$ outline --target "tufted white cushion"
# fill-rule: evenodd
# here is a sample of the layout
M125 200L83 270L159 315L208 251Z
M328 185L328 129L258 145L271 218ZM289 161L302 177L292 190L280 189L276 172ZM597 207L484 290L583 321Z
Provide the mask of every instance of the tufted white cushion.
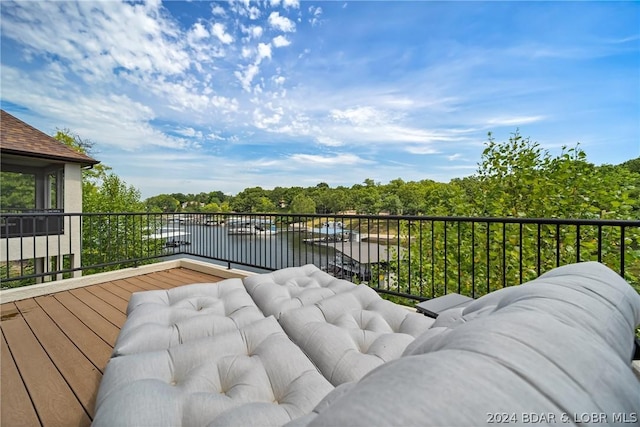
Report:
M321 300L342 292L353 289L357 285L342 279L338 279L321 270L314 265L309 264L301 267L292 267L275 271L271 273L252 276L248 277L243 280L245 287L255 302L265 315L274 315L277 319L284 312L294 308L311 305Z
M310 414L293 422L290 426L389 425L412 426L526 424L562 425L567 424L619 425L637 422L640 409L640 383L631 370L634 327L640 323L640 296L617 274L600 263L587 262L558 268L527 284L498 291L483 297L465 308L441 314L432 328L408 346L403 356L376 369L348 388L335 390ZM541 421L532 421L531 414L548 416Z
M163 351L139 353L112 358L107 367L98 393L93 426L264 426L281 425L309 413L333 388L301 351L291 342L273 317L268 317L237 330L173 347Z
M112 355L117 356L145 351L166 349L178 344L236 329L251 323L264 317L246 291L240 279L229 279L216 283L205 283L189 285L166 290L157 290L133 293L128 306L128 317L119 335Z
M350 290L317 302L314 306L304 307L282 313L280 323L289 336L308 356L332 384L337 385L357 380L374 368L386 362L400 357L408 344L417 336L429 329L435 320L420 314L409 311L382 298L372 289L364 285L359 285Z

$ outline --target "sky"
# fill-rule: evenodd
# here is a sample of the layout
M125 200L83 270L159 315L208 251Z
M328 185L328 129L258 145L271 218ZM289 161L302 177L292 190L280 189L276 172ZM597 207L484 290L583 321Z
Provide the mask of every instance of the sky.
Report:
M1 38L0 101L2 109L48 134L65 128L94 143L93 156L147 198L159 194L221 191L233 195L248 187L309 187L322 183L351 186L369 179L384 184L398 177L409 182L430 179L442 182L476 173L489 131L498 142L518 131L554 155L579 143L592 164L617 164L640 155L640 2L556 2L312 1L285 0L249 1L51 2L2 0L1 5Z

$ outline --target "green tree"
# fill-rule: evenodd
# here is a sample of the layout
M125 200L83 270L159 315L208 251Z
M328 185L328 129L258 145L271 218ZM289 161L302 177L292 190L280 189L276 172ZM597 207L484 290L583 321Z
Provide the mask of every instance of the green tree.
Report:
M327 206L330 212L337 213L351 209L353 209L354 205L353 196L348 188L343 186L338 187L330 191L330 197L327 203Z
M398 185L394 192L399 198L403 208L403 213L409 215L416 215L425 211L426 195L429 187L423 182L418 183L416 182L409 182L407 183L402 183L402 185Z
M134 187L126 184L121 178L111 172L111 168L99 163L93 169L83 170L83 212L91 214L82 217L82 255L84 264L88 265L107 264L103 267L85 272L90 273L108 270L116 270L131 265L125 260L139 260L147 257L151 254L161 254L163 241L146 238L160 226L146 215L124 215L123 213L145 212L145 205L141 200L140 192ZM77 151L90 155L94 147L93 143L67 130L58 130L54 137Z
M301 214L312 213L316 213L316 207L315 203L313 199L303 194L297 194L293 199L291 203L290 210L291 213Z
M381 209L382 202L378 187L375 184L372 179L366 179L364 182L365 186L358 184L352 186L351 191L357 212L364 214L377 214Z
M53 137L55 139L63 143L77 152L91 156L95 156L95 143L89 139L83 138L68 129L57 129ZM83 169L83 184L88 183L98 183L112 168L101 163L99 163L88 169Z
M252 211L256 212L265 213L272 213L276 211L276 206L269 198L265 196L260 196L252 207Z
M638 157L634 159L631 159L619 165L620 166L627 169L632 172L640 174L640 157Z
M31 209L35 208L36 199L36 195L35 191L36 187L34 174L12 172L10 171L0 171L0 205L4 209Z
M217 213L221 212L221 208L219 204L214 202L213 202L206 205L202 208L202 211L208 213Z
M123 180L111 172L104 177L99 185L89 184L83 188L83 211L88 212L101 213L116 212L120 213L125 212L144 212L144 205L140 197L140 192L134 187L126 184Z
M389 194L384 197L381 203L381 208L387 211L393 215L397 215L402 214L403 210L403 206L401 200L397 194Z
M424 212L429 215L448 216L556 218L607 218L632 219L638 207L638 199L631 196L640 185L640 175L620 167L597 167L586 161L586 154L578 147L564 150L555 157L528 138L523 138L516 132L508 141L497 144L490 135L476 175L465 180L455 180L447 184L435 184L425 194L428 204ZM479 220L474 223L450 221L435 221L432 227L417 228L415 224L403 222L400 228L400 240L411 249L411 257L405 257L402 251L396 251L391 268L397 285L410 286L414 289L429 289L437 295L451 289L478 296L502 286L516 284L532 279L542 272L554 267L558 260L561 264L595 259L599 246L603 249L602 262L614 267L620 264L620 230L614 227L601 229L594 226L564 226L525 224L492 224ZM637 285L640 274L640 235L635 231L627 230L624 243L631 249L625 252L626 278ZM478 288L479 279L491 286ZM580 247L575 246L579 233Z
M146 209L150 212L156 212L171 213L176 212L180 203L179 201L170 195L166 194L163 194L151 197L150 197L145 200Z
M258 187L247 188L234 197L230 204L233 210L237 212L254 212L256 208L265 202L261 199L264 197L268 198L268 194L265 190L258 186Z

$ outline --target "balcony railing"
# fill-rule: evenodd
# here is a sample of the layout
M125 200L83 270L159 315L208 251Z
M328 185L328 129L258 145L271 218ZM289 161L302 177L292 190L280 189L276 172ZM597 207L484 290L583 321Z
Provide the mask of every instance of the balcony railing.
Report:
M0 216L0 237L26 237L50 235L58 235L64 233L64 222L61 215L63 209L2 209Z
M523 283L557 266L582 261L600 261L616 271L640 291L640 220L597 220L344 215L200 214L109 213L105 214L59 214L66 224L79 224L67 230L70 237L46 235L40 244L48 249L39 251L35 242L36 230L28 237L21 233L20 244L13 239L2 239L0 282L4 288L71 276L80 271L87 274L130 267L178 256L193 257L232 267L236 266L255 271L266 271L312 263L340 278L365 283L382 293L422 300L453 292L478 297L497 289ZM14 214L1 214L2 224L8 224ZM45 268L34 268L45 257ZM21 214L25 224L30 214Z

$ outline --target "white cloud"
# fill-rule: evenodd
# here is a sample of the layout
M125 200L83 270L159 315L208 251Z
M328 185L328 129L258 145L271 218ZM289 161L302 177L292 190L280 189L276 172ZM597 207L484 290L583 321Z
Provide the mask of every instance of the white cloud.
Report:
M190 36L193 41L198 41L204 38L205 38L209 37L209 33L206 29L200 22L196 22L193 26L190 32Z
M342 166L372 163L371 161L363 159L357 155L351 154L339 154L331 156L327 156L306 154L292 154L289 159L298 163L307 164L317 166L334 166L338 165Z
M218 109L218 111L223 113L228 112L237 112L239 108L239 104L237 99L214 95L209 98L211 104Z
M282 47L289 46L291 43L286 37L282 35L278 35L272 40L275 47L277 48Z
M487 124L497 126L514 126L533 123L541 121L545 119L545 116L515 116L513 117L500 117L494 118L487 120Z
M323 12L321 7L310 6L308 9L309 13L312 15L308 22L313 26L315 26L319 24Z
M240 81L244 90L251 93L251 84L255 76L259 73L259 69L258 65L254 64L249 65L241 68L241 71L235 71L234 74Z
M342 146L343 142L334 138L329 137L321 135L316 137L316 141L322 145L335 147L336 146Z
M273 76L272 79L275 84L279 85L283 85L286 80L286 78L282 76Z
M259 9L257 7L253 6L248 9L249 15L249 19L254 20L258 19L260 17L261 13Z
M250 33L252 37L256 39L261 37L263 33L263 28L260 26L252 26L251 29Z
M193 128L191 127L187 127L185 128L180 128L175 130L176 133L185 137L194 138L202 138L203 136L202 132L201 131L197 131Z
M113 69L124 69L131 73L153 73L180 74L190 66L189 56L184 50L184 40L176 38L180 31L172 20L165 18L157 4L135 4L111 2L101 2L97 3L79 2L70 7L70 3L58 2L23 2L17 3L3 2L2 12L3 16L2 28L3 36L11 38L28 47L33 55L43 54L63 58L73 72L85 81L93 83L111 77Z
M283 0L283 7L288 8L299 8L299 0Z
M306 48L298 55L298 59L301 59L306 56L311 52L311 49L307 48Z
M156 117L152 109L124 95L85 94L80 90L69 90L61 91L56 87L52 87L49 81L36 77L32 79L24 75L20 71L4 65L2 71L2 98L6 101L28 105L35 114L44 117L50 117L56 127L72 129L76 133L99 144L100 147L115 147L128 151L136 151L145 146L155 146L173 149L186 149L194 146L191 142L182 138L171 137L155 129L148 123Z
M270 44L260 43L258 45L258 52L257 61L258 63L262 61L262 59L267 58L271 58L271 48Z
M263 129L267 129L271 126L276 125L281 122L282 116L279 112L268 116L263 113L259 108L253 111L254 125L258 128Z
M219 5L214 3L212 6L211 11L212 14L215 15L221 16L225 16L226 14L225 10Z
M278 30L285 32L295 32L295 23L286 17L280 15L279 12L272 12L268 19L270 26Z
M403 110L415 108L417 103L415 100L405 96L385 96L380 99L381 104L387 107L397 109L405 109Z
M439 153L439 151L429 146L413 145L409 145L405 147L405 151L406 151L412 154L425 155L431 154L435 154Z
M228 33L226 33L226 29L224 24L216 22L212 26L211 30L212 34L216 36L223 44L229 44L233 42L234 40L232 36Z
M219 118L238 109L238 101L218 93L218 87L224 87L218 73L212 77L210 65L222 52L219 43L210 43L210 34L200 20L183 33L158 4L137 4L110 2L102 2L91 5L85 2L72 4L34 2L30 3L7 3L8 7L3 4L3 36L16 40L38 60L44 59L44 65L32 75L42 78L43 70L47 72L48 95L64 98L66 94L56 91L54 83L57 79L60 86L70 85L98 97L107 93L134 98L136 92L144 91L146 105L154 105L154 115L163 110L178 112L194 111L201 113L214 108ZM214 26L222 41L230 41L222 26ZM63 33L56 36L49 34L52 28ZM48 23L42 27L39 15ZM58 58L55 62L47 62L51 56ZM161 99L161 103L153 103L154 97ZM192 65L198 73L188 72ZM52 44L50 40L59 40Z
M378 123L382 121L384 117L383 113L370 106L365 107L357 107L344 110L334 109L330 111L330 117L334 120L340 122L348 122L357 125L370 125L374 123Z
M245 91L258 93L262 91L262 88L258 85L252 88L252 83L255 77L259 74L260 70L259 66L265 58L271 58L271 45L267 43L259 43L255 51L247 47L243 47L241 54L243 58L248 59L255 54L255 59L253 63L245 66L239 65L240 70L234 72L235 77L240 81L242 86Z

